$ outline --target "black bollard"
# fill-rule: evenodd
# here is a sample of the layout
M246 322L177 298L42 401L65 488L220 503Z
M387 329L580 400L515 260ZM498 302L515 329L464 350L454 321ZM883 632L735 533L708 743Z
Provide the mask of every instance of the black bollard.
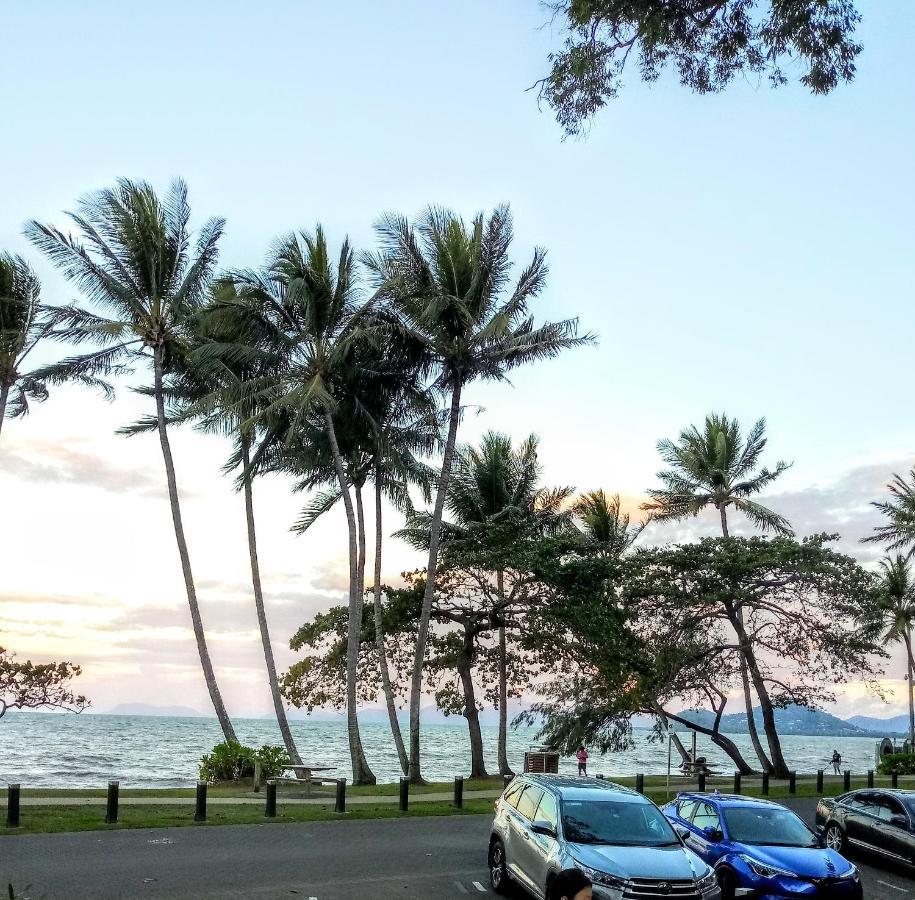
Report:
M894 789L898 788L898 772L894 771L891 775L891 785Z
M105 820L106 824L116 824L118 820L119 788L119 781L109 781L108 786L106 812Z
M874 770L867 770L867 788L874 788Z
M454 806L460 810L463 806L463 798L464 778L459 776L454 778Z
M207 783L198 781L196 789L196 799L194 821L201 822L206 821L207 809Z
M346 779L342 778L337 780L336 787L335 812L340 813L344 813L346 810Z
M699 792L705 792L706 788L706 776L704 772L700 772L698 776L698 788Z
M818 795L822 795L824 791L824 770L817 770L816 787L816 792Z
M275 780L272 779L267 781L266 788L266 800L265 817L276 817L277 813L277 785Z
M851 787L851 775L850 770L845 770L843 780L843 788L846 792L850 791Z
M740 771L734 771L734 793L739 795L741 791L742 781L742 777Z
M796 794L796 772L792 770L789 773L788 786L790 794Z
M399 808L401 812L405 812L408 810L409 802L409 779L405 777L401 777L400 781L399 804Z
M769 772L762 772L762 787L761 791L764 796L767 796L769 793Z
M635 788L638 793L644 794L644 774L640 773L636 774Z
M8 784L7 818L6 823L6 828L18 828L20 825L20 784Z

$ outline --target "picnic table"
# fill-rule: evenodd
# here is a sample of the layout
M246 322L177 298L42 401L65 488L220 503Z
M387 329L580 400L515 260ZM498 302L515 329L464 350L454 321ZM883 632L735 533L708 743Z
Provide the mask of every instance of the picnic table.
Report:
M291 770L295 773L295 777L285 779L289 781L303 782L308 784L321 783L328 781L336 781L336 778L314 777L312 773L319 772L332 771L334 767L306 765L289 764L286 769Z
M703 774L707 776L713 776L720 775L721 773L709 767L705 758L701 757L694 761L684 761L681 766L683 774L689 776Z

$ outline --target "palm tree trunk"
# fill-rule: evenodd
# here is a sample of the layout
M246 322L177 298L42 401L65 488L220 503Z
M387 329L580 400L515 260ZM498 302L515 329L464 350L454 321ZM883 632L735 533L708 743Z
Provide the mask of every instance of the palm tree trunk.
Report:
M457 669L461 683L464 702L464 709L463 714L468 724L469 737L471 753L471 778L481 778L488 777L484 760L482 736L471 670L474 652L473 637L465 628L463 647L457 662Z
M2 428L5 420L5 416L10 386L7 384L3 384L0 388L0 432L2 432Z
M158 430L165 467L169 498L175 533L198 652L206 683L214 709L227 742L238 743L237 737L222 700L209 654L195 589L180 508L174 465L167 432L163 385L163 363L161 351L157 349L154 356L155 399L157 408Z
M742 756L740 750L732 740L719 732L717 726L711 729L683 718L673 713L664 711L667 718L684 725L690 729L706 735L722 750L731 758L740 773L744 775L752 775L756 773ZM688 752L686 758L691 758Z
M506 630L504 622L498 628L499 652L499 712L498 735L498 758L499 774L506 776L515 775L509 765L507 757L507 649ZM501 615L505 616L504 571L500 569L497 572L497 589L501 607Z
M374 483L375 487L375 523L376 527L374 569L374 614L376 641L383 691L390 725L402 771L406 776L409 771L409 762L397 715L385 648L381 596L381 574L383 534L382 523L382 490L380 469L376 467Z
M908 627L903 635L907 655L908 675L909 726L909 739L910 753L915 752L915 698L913 682L913 677L915 677L915 658L913 654L911 635L911 631Z
M740 655L739 664L747 723L748 733L763 771L772 772L772 764L763 747L755 721L752 692L747 669L746 654L742 648ZM726 511L726 507L722 505L719 510L723 535L725 539L729 539L729 534ZM743 610L739 607L737 614L743 624Z
M687 762L691 759L690 754L686 749L675 730L670 728L669 721L665 712L656 702L652 706L652 710L658 719L661 725L668 731L671 741L676 748L683 762Z
M448 431L438 483L433 514L430 524L430 542L426 573L426 581L421 614L419 621L411 684L410 703L410 725L409 776L411 783L423 784L420 762L420 708L424 658L434 597L441 527L445 500L449 481L460 413L461 384L457 383L452 392Z
M264 603L257 550L250 461L248 438L241 437L243 465L243 481L248 541L254 599L267 672L269 687L278 724L287 753L294 764L301 765L302 761L292 736L282 696L280 692Z
M331 413L326 412L325 423L346 513L349 537L349 617L347 647L347 724L354 785L375 784L377 780L369 767L363 751L357 715L357 673L361 636L363 598L359 589L358 551L355 515Z

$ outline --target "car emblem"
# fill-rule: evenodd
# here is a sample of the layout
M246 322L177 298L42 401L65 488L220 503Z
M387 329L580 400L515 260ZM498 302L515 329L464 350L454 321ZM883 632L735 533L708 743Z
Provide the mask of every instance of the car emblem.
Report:
M659 892L666 895L670 894L671 890L671 884L667 882L660 882L657 887Z

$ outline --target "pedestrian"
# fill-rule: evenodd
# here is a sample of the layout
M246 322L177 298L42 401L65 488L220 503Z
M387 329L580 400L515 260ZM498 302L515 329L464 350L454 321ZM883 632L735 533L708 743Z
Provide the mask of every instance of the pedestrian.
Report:
M558 874L550 884L547 900L592 900L593 896L592 889L592 882L580 869L567 869Z
M836 775L840 774L842 758L840 754L837 749L834 749L831 762L832 762L833 770Z
M578 776L587 776L587 766L588 754L583 745L580 746L576 754L576 756L578 763Z

